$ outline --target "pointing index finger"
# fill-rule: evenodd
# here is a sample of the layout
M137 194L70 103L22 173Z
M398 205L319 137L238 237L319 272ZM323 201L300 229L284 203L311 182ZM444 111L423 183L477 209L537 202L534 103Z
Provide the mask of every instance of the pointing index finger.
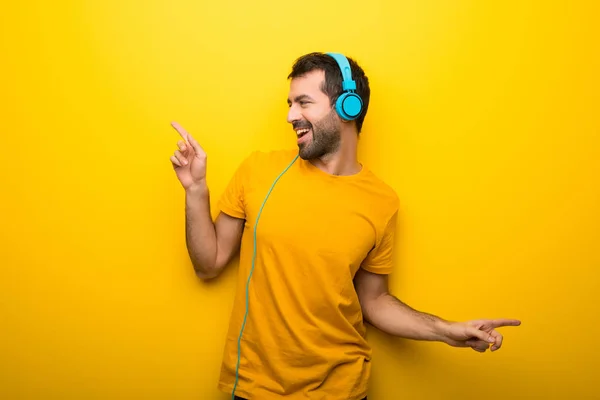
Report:
M200 154L204 151L197 141L178 123L173 121L171 124L175 130L177 130L181 136L185 139L188 144L190 144L196 153L196 154Z
M189 141L188 139L190 135L189 134L179 123L175 122L171 122L171 124L175 130L177 130L180 135L187 141Z
M493 328L508 326L518 326L522 323L521 322L520 320L512 319L497 319L492 321Z

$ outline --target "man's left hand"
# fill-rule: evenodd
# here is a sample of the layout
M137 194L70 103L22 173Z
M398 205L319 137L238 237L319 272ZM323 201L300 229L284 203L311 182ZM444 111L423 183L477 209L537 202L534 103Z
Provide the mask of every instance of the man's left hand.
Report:
M518 320L510 319L497 319L491 320L481 319L464 322L449 322L445 329L444 335L446 344L456 347L470 347L474 350L480 352L484 352L490 348L492 352L497 350L502 346L503 336L495 328L507 326L518 326L522 323Z

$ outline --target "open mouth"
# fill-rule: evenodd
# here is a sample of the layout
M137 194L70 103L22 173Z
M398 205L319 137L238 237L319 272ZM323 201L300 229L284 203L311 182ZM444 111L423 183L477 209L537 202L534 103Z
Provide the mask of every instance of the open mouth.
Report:
M298 139L302 138L303 136L307 134L310 130L309 128L305 128L303 129L299 129L296 131Z

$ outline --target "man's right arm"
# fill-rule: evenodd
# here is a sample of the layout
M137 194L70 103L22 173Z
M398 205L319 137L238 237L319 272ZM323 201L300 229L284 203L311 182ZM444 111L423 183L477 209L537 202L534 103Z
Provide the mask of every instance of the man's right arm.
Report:
M239 249L245 220L233 217L221 212L213 223L210 208L210 197L208 187L205 180L190 187L186 190L186 244L191 261L198 276L202 279L211 279L217 277Z

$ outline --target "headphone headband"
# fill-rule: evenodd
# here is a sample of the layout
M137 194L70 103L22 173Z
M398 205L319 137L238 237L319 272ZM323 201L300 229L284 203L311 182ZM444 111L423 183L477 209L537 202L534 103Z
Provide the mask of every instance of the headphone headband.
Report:
M341 71L343 80L342 87L344 91L352 90L356 90L356 82L352 79L351 68L348 61L346 57L341 54L337 53L327 53L327 55L331 56L337 63Z

